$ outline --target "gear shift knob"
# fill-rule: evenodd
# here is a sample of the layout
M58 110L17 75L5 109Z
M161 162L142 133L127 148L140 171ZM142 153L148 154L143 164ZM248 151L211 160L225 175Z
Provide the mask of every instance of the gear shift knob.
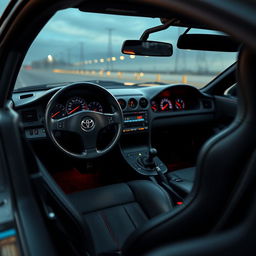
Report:
M155 167L155 163L154 159L157 155L157 150L154 148L150 148L148 154L148 158L146 159L144 159L144 165L148 167L153 169Z
M148 162L151 162L149 163L153 162L154 157L158 156L157 155L157 149L154 148L150 148L149 151Z
M157 155L157 150L154 148L150 148L148 152L148 156L141 157L137 160L141 166L145 167L143 168L147 168L153 170L154 170L155 166L156 168L156 164L154 160L154 159Z

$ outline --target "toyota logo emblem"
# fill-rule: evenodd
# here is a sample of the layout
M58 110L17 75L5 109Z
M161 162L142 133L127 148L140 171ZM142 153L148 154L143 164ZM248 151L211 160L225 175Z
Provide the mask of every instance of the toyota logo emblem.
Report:
M95 123L93 119L91 118L86 118L82 120L81 125L81 129L86 132L88 132L94 129L95 125Z

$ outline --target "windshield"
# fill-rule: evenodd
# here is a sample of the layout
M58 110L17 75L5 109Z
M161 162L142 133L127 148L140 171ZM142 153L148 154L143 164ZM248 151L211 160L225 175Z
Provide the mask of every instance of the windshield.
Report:
M193 85L199 88L203 87L218 74L233 63L236 58L236 53L224 53L201 51L179 50L176 47L178 37L184 32L186 28L171 27L167 30L156 33L150 35L149 39L172 43L174 47L174 52L172 57L154 57L127 55L121 54L121 48L124 41L130 39L139 39L142 33L149 28L160 25L160 20L155 18L135 17L89 13L85 13L75 9L68 9L57 13L47 24L38 36L30 48L21 68L16 84L15 89L31 86L57 84L67 82L87 81L91 80L110 81L114 81L126 86L128 85L153 86L160 84L185 83ZM200 32L205 33L202 29Z

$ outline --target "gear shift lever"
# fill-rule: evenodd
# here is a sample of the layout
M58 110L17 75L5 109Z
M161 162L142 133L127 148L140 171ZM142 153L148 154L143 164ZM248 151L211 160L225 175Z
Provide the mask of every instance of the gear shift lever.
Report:
M168 181L157 164L155 160L155 158L157 155L157 150L154 148L150 148L148 153L148 157L140 158L138 160L139 163L146 168L156 172L161 181L167 184L168 184Z
M152 168L156 167L156 163L155 163L154 159L157 155L157 150L154 148L150 148L148 154L148 158L144 158L142 161L145 166L149 168L150 168L154 169Z

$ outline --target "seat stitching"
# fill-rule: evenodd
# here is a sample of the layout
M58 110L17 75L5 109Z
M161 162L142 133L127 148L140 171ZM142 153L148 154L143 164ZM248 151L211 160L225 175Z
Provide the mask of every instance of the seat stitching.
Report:
M99 212L100 215L103 220L103 222L107 228L112 239L116 245L118 250L120 250L121 247L118 240L115 235L112 229L107 217L103 212Z
M81 214L83 215L87 215L93 213L97 211L101 211L102 209L106 210L107 209L115 208L116 207L123 206L123 204L131 204L137 202L135 201L126 201L128 202L118 204L114 204L110 206L101 208L95 210L87 211L82 211Z
M147 212L144 208L139 202L139 200L137 200L137 197L135 191L134 191L129 183L127 183L127 184L132 192L136 200L136 201L139 205L143 211L145 215L149 220L150 218L150 217Z
M124 207L123 207L128 217L136 230L137 228L137 227L135 223L132 218L132 217L129 213L127 208L126 207L125 205Z

